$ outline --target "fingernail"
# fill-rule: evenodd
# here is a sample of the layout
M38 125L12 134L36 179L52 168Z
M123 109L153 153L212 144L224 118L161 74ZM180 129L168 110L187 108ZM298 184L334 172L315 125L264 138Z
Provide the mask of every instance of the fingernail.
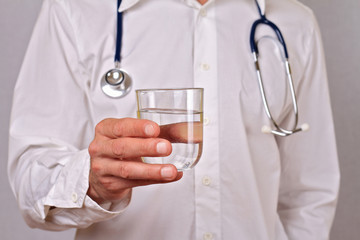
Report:
M173 171L171 167L163 167L161 170L161 177L165 179L172 179L173 177Z
M167 152L167 144L164 142L159 142L156 147L157 153L162 154L168 153Z
M149 124L145 126L145 134L149 136L153 136L155 131L154 132L154 127L150 124Z

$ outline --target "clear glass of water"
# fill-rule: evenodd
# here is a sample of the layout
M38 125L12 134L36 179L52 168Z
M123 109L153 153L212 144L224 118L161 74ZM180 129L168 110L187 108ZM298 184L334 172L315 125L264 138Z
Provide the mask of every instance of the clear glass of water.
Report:
M166 139L172 143L172 153L166 157L152 157L144 156L143 161L147 163L156 164L173 164L180 171L191 169L196 165L200 158L202 153L203 137L203 88L184 88L180 89L144 89L136 90L138 112L137 113L138 118L151 120L157 123L160 127L160 133L159 137Z

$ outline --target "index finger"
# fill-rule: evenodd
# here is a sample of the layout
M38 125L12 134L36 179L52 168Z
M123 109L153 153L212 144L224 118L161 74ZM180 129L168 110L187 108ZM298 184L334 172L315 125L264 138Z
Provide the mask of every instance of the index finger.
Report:
M110 138L129 137L156 137L160 134L160 129L158 125L154 122L149 120L132 118L123 118L121 119L109 118L103 120L99 123L97 125L95 129L96 134L99 134Z
M160 133L158 137L166 139L172 143L201 143L203 140L203 124L204 123L196 121L198 122L182 122L164 125L160 125Z

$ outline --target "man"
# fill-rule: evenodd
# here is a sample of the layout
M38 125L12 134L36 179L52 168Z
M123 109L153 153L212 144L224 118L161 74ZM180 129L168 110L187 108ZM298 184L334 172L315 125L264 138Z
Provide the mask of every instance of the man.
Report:
M15 89L10 133L9 178L25 220L30 226L51 230L60 230L74 227L78 228L76 239L302 239L328 239L337 200L339 177L336 148L320 34L312 12L295 0L277 0L259 1L262 12L279 26L287 43L298 102L300 122L308 122L311 127L310 131L283 138L260 132L261 127L269 122L263 109L248 41L251 25L259 16L255 1L210 0L206 1L184 0L123 0L119 10L123 12L122 66L134 78L133 89L152 88L202 87L205 91L204 111L205 117L203 155L194 170L179 174L173 165L150 165L141 162L140 156L165 156L171 153L171 143L158 137L161 128L153 122L134 119L136 110L134 90L121 99L113 99L104 95L100 88L100 80L105 72L113 67L116 21L116 1L76 0L45 0ZM292 107L282 63L282 52L276 47L273 30L263 26L257 32L263 76L273 117L286 126L293 121Z

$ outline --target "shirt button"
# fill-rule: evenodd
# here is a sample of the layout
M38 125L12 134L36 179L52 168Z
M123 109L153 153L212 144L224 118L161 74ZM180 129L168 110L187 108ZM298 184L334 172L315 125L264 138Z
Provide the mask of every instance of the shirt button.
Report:
M72 200L75 204L77 202L78 198L77 192L76 194L75 192L71 194L73 195L71 196L72 198Z
M213 234L211 233L206 233L203 235L203 239L206 240L212 240L213 238Z
M207 10L205 9L201 9L200 12L200 16L205 17L207 16Z
M203 121L204 126L205 126L209 125L210 121L209 118L205 117Z
M202 179L202 184L205 186L209 186L211 183L211 178L207 176L204 176Z
M210 68L209 64L204 63L202 64L201 65L201 69L205 71L208 71Z

